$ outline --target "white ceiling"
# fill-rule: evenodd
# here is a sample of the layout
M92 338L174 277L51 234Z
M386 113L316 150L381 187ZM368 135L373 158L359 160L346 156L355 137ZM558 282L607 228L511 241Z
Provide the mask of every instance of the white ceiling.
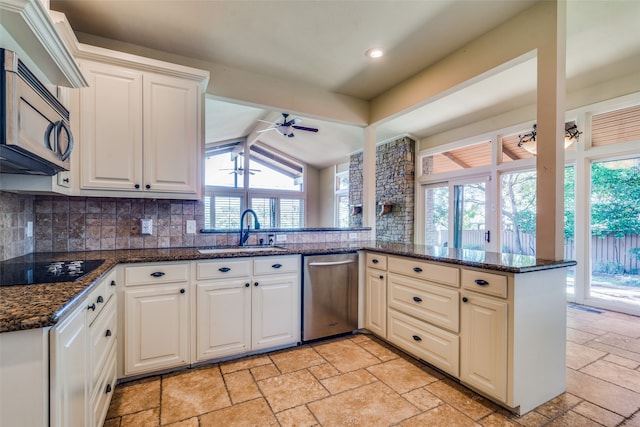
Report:
M435 62L533 4L534 0L439 0L319 1L157 0L152 2L137 0L51 0L52 9L64 12L75 31L221 65L368 101ZM567 87L573 91L613 77L640 72L640 0L569 0L568 4ZM403 133L422 138L462 124L469 123L530 103L535 93L535 67L525 63L385 123L376 129L378 140L384 140ZM320 128L318 134L296 130L294 138L287 138L274 131L260 133L260 141L320 168L346 160L345 155L362 148L362 129L305 116L300 110L301 126ZM249 106L226 99L206 98L206 139L208 143L244 137L266 125L257 119L276 120L281 112L267 105ZM376 62L364 56L364 52L373 45L383 47L387 54ZM535 31L535 23L522 31Z

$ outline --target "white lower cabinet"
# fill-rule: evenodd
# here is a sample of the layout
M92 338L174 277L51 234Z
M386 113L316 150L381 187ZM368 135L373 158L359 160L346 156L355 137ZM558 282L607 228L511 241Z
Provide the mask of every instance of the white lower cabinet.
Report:
M179 284L155 285L125 290L125 339L126 353L124 370L126 375L145 373L157 370L189 364L189 303L187 291L187 284Z
M84 426L89 425L88 396L89 391L88 364L88 337L86 317L87 306L84 304L79 307L64 320L51 330L50 389L50 426Z
M116 382L116 345L117 329L116 324L115 269L96 285L79 307L50 331L50 425L69 427L102 426Z
M387 257L384 255L367 253L365 256L366 260L365 297L365 328L382 338L387 338L387 271L386 273Z
M300 256L279 256L238 259L225 259L196 262L197 298L197 320L196 347L197 361L202 361L297 343L300 338L300 275Z
M507 401L507 375L508 365L507 361L508 305L506 301L469 292L465 292L462 297L461 320L461 346L463 350L460 355L461 363L460 379L464 382L503 402Z
M387 340L408 353L459 379L462 383L516 413L523 414L565 392L566 271L562 268L549 269L516 274L478 268L449 266L409 257L387 256L385 265L379 261L386 256L372 252L367 254L367 267L365 319L379 318L379 309L370 296L380 293L370 291L375 280L371 273L373 269L386 270L387 310ZM373 322L369 321L366 327L383 338ZM374 266L370 262L373 258L378 261Z

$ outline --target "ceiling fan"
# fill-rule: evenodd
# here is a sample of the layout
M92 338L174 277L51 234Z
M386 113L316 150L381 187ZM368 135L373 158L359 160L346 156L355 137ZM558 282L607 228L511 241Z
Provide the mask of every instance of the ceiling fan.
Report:
M272 124L271 127L261 130L256 131L260 133L272 130L275 130L282 135L290 138L294 136L293 130L295 129L318 133L318 129L309 127L299 126L296 124L301 122L303 120L299 118L293 118L289 119L290 114L286 113L282 113L282 117L281 121L271 122L263 120L259 120L259 121Z
M234 168L218 169L221 170L227 170L232 171L228 173L230 174L235 174L241 176L244 174L245 169L240 167L241 168ZM261 170L259 169L249 169L248 172L251 175L255 175L256 172L261 172Z

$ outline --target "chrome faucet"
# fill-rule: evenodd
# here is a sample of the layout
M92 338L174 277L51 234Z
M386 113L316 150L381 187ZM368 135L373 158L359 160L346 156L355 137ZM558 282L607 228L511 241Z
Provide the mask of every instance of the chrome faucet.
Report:
M242 212L240 220L240 240L239 245L244 246L249 237L250 229L250 224L247 224L247 229L243 231L245 215L249 213L253 214L254 218L254 226L255 230L260 229L260 226L257 215L252 209L247 209Z

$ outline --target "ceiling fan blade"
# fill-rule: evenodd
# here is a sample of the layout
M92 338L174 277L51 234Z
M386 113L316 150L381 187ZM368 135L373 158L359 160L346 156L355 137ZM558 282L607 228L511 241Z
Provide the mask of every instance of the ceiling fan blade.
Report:
M274 127L270 127L270 128L259 130L256 131L256 133L260 133L272 130L276 130L278 128Z
M306 131L313 132L318 132L318 129L316 128L312 128L308 127L298 126L294 125L293 128Z

